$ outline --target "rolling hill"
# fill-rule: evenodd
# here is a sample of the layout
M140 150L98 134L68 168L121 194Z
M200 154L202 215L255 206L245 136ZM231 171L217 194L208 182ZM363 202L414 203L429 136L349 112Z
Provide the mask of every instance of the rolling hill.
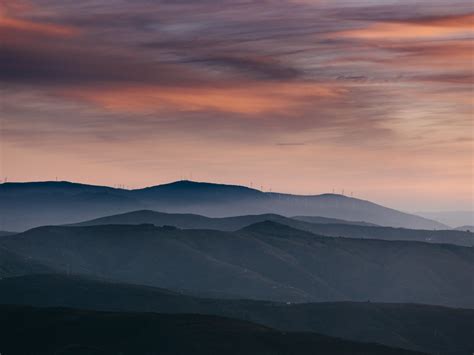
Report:
M474 248L442 244L396 241L367 240L323 237L273 222L261 222L235 232L225 232L213 230L183 230L172 227L156 227L152 225L110 225L83 227L41 227L0 240L0 246L19 255L30 257L37 262L59 272L69 272L159 287L188 290L200 294L229 294L237 297L296 302L321 301L361 301L433 304L460 307L474 307L474 285L471 278L474 273Z
M414 354L411 351L391 348L382 345L358 343L311 333L283 332L248 322L214 316L181 314L132 313L102 312L59 308L51 309L11 306L0 306L0 330L2 337L1 352L10 355L43 354L112 355L143 355L154 354L173 355L204 354L267 355L342 354Z
M129 225L146 224L152 224L158 226L163 226L167 225L185 229L210 229L224 231L236 231L246 226L267 220L276 221L283 224L298 226L303 226L306 224L290 218L274 214L250 215L230 217L213 218L195 214L166 213L149 210L139 210L116 215L112 215L78 223L72 226L87 226L117 224Z
M362 221L387 226L421 229L441 229L446 227L441 223L381 206L367 201L340 195L332 194L305 196L265 192L240 186L192 182L188 181L179 181L174 183L155 186L143 189L129 190L64 182L10 183L0 184L0 229L19 231L43 225L76 223L86 220L114 214L143 209L148 209L179 213L194 213L217 217L240 215L273 213L286 216L306 215L340 219L351 221Z
M383 227L366 224L362 222L352 222L321 217L298 217L290 218L274 214L251 215L219 218L212 218L194 214L177 214L165 213L148 210L140 210L117 215L113 215L79 223L73 226L88 226L114 224L152 224L158 226L163 226L167 225L185 229L211 229L225 231L235 231L257 222L272 221L298 229L326 236L368 239L395 240L420 241L434 243L446 243L464 246L474 246L474 234L463 231L445 230L429 230Z
M474 310L410 304L392 304L365 302L361 303L346 302L326 303L291 304L264 301L211 299L192 297L183 293L150 287L108 282L76 276L56 275L29 275L0 280L0 304L14 304L41 307L62 307L106 311L202 314L222 316L254 322L283 331L314 332L355 341L379 343L384 345L429 353L438 353L448 355L471 355L474 350Z
M0 246L0 279L8 277L24 275L39 273L45 273L52 272L52 269L45 266L38 262L33 260L28 256L23 256L8 250Z

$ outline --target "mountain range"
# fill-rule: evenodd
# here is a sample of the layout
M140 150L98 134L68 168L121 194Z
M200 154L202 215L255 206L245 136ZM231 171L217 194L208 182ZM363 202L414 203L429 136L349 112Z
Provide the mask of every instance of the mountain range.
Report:
M186 230L168 226L158 227L150 224L138 225L106 225L82 227L62 226L41 227L0 239L0 246L32 262L61 273L75 273L125 282L175 289L187 290L199 295L234 298L262 299L289 302L340 301L360 301L432 304L459 307L474 307L474 285L471 278L474 273L474 248L418 242L371 240L324 237L269 221L254 224L234 232L211 230Z
M421 241L432 243L446 243L464 246L474 246L474 234L469 232L457 230L429 230L383 227L363 222L354 222L330 218L298 216L291 218L275 214L249 215L232 217L212 218L194 214L176 214L159 212L148 210L141 210L116 215L108 216L78 223L73 226L88 226L114 224L128 225L133 224L152 224L158 226L173 226L184 229L211 229L225 231L234 231L259 222L272 221L298 229L325 236L367 239Z
M456 355L471 355L474 351L474 235L468 226L455 230L435 221L393 210L370 202L334 194L303 196L264 192L239 186L180 181L143 189L129 190L64 182L18 183L0 183L0 353L13 354L201 354L401 354L422 353Z
M215 217L240 215L274 213L286 216L314 216L364 222L387 226L420 229L450 229L439 222L385 207L368 201L336 194L327 194L306 196L265 192L241 186L216 184L185 181L177 182L140 189L130 190L65 182L0 183L0 230L21 231L43 225L75 223L94 218L120 213L143 209L159 210L164 212L185 213L195 213Z

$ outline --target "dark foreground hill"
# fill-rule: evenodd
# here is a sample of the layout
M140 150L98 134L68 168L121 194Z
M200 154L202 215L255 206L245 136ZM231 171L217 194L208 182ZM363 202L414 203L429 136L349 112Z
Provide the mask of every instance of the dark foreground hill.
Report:
M288 304L263 301L210 299L193 297L181 293L150 287L107 282L75 276L55 275L31 275L0 280L0 304L16 304L46 307L64 307L108 311L127 311L140 312L204 314L223 316L254 322L284 331L308 331L356 341L380 343L388 346L445 355L471 355L474 350L474 310L407 304L390 304L366 302L360 303L343 302L337 303Z
M78 355L147 355L151 354L176 355L202 354L261 355L348 354L414 354L406 350L389 348L381 345L357 343L310 333L299 333L283 332L248 322L219 317L202 315L103 312L67 309L43 309L13 306L0 306L0 332L2 336L0 351L7 355L51 354Z
M321 217L298 217L290 218L275 214L250 215L219 218L212 218L194 214L177 214L165 213L148 210L140 210L121 214L103 217L79 223L73 226L88 226L112 224L152 224L158 226L167 225L185 229L211 229L225 231L235 231L259 222L272 221L298 229L326 236L369 239L394 240L420 241L434 243L446 243L465 246L474 246L474 233L452 230L429 230L382 227L360 222L353 222Z
M174 183L155 186L143 189L129 190L64 182L10 183L0 184L0 229L18 231L43 225L75 223L98 217L141 209L150 209L178 213L195 213L217 217L240 215L272 213L288 216L299 215L307 215L355 221L363 221L380 225L411 228L437 229L446 228L443 224L421 217L401 212L366 201L341 195L329 194L305 196L275 193L267 193L241 186L179 181Z
M43 227L0 239L1 246L19 255L31 257L35 261L59 272L69 272L173 289L185 289L200 294L228 294L236 297L296 302L321 301L361 301L434 304L459 307L474 307L474 248L462 247L446 244L435 244L399 241L395 242L323 237L272 222L262 222L235 232L224 232L212 230L183 230L170 227L156 227L152 225L110 225L86 227Z

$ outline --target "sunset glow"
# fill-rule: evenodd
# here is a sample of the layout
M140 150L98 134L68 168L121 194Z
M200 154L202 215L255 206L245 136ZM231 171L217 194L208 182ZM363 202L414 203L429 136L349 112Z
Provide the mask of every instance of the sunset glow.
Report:
M473 87L474 58L473 37L474 8L471 1L461 0L452 5L444 1L293 1L289 0L255 1L157 1L92 0L74 1L0 1L1 78L2 88L0 177L11 181L68 180L96 184L142 187L184 178L258 186L286 192L312 194L339 190L353 191L356 196L406 210L472 209L473 205L474 158Z

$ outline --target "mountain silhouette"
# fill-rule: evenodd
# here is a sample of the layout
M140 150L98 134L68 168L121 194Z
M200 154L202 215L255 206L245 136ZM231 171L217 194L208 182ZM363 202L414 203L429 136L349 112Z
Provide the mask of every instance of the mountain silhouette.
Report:
M234 231L259 222L272 221L298 229L326 236L368 239L396 240L419 241L434 243L446 243L465 246L474 246L474 234L463 231L449 230L429 230L383 227L361 222L354 222L322 217L298 217L290 218L275 214L252 215L218 218L212 218L194 214L179 214L165 213L148 210L140 210L96 219L75 224L75 226L87 226L113 224L153 224L157 226L167 225L185 229L212 229L224 231Z
M129 190L63 182L0 183L0 229L18 231L43 225L75 223L108 215L143 209L159 210L165 212L201 214L214 217L272 213L287 216L299 215L341 219L349 221L360 221L385 226L425 229L442 229L447 227L441 223L381 206L371 202L336 194L311 195L307 196L265 192L240 186L193 182L189 181L179 181L174 183L155 186L143 189Z
M248 226L236 232L227 232L212 230L185 230L169 227L157 227L153 225L107 225L83 227L41 227L0 239L0 246L18 255L27 256L32 260L58 272L69 272L139 284L192 291L196 294L211 295L296 302L321 301L361 301L433 304L460 307L474 307L474 285L471 278L474 273L474 249L446 244L435 244L416 242L369 240L324 237L269 221Z

